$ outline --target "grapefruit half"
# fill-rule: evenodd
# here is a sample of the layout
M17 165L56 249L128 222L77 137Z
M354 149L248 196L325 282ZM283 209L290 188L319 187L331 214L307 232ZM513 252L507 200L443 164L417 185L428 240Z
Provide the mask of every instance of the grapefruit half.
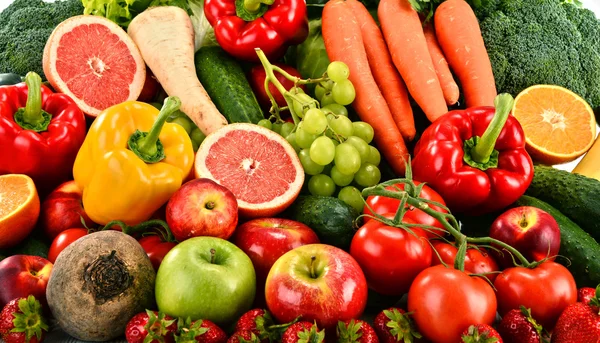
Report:
M104 109L129 100L137 100L143 88L146 76L146 67L140 52L133 41L122 28L108 19L102 17L90 15L80 15L65 20L54 29L45 46L43 57L43 69L48 80L55 89L70 96L77 104L84 113L94 117L101 113Z
M298 197L304 181L304 171L293 147L282 137L276 133L258 125L243 123L237 123L228 125L208 135L199 148L195 162L195 177L209 178L232 191L237 198L240 215L246 218L267 217L273 216L285 210Z

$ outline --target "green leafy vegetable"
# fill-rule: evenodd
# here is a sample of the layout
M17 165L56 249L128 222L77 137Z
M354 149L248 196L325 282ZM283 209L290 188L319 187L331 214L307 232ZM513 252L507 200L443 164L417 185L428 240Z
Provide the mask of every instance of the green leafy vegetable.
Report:
M198 51L201 47L208 46L217 46L218 44L215 37L213 28L208 21L204 13L204 0L189 0L188 2L190 13L191 18L194 29L195 35L195 51Z
M309 34L306 40L301 44L295 47L295 51L288 61L289 64L293 65L295 64L297 70L299 71L303 78L320 78L325 72L330 62L326 51L322 35L322 23L321 19L309 21Z
M182 8L191 15L187 0L82 0L84 8L84 14L88 14L105 17L116 23L122 27L127 28L133 18L148 8L156 6L174 6Z

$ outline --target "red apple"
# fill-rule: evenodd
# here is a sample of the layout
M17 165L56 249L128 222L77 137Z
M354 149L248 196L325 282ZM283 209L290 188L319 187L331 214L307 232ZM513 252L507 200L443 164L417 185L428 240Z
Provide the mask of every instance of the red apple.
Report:
M41 205L40 222L40 226L47 237L51 240L55 238L58 234L65 230L72 228L83 228L82 217L88 227L94 225L93 221L89 218L84 209L82 203L83 190L73 181L69 181L60 185L48 195Z
M338 320L347 320L360 317L365 308L367 299L367 285L365 277L360 267L351 255L340 249L329 245L321 244L311 244L296 248L286 253L275 262L268 275L265 288L267 307L278 321L282 323L290 322L301 315L302 320L315 321L320 328L324 328L329 331L334 330Z
M28 295L32 295L43 304L46 305L46 287L52 270L53 264L42 257L25 255L14 255L5 259L0 262L0 308L4 307L7 303L16 298L22 297L27 298Z
M550 256L550 261L558 254L560 246L560 228L554 217L541 209L529 206L522 206L507 210L496 219L491 226L490 237L494 238L508 244L516 249L526 257L529 261L539 261ZM513 266L513 262L509 253L503 249L502 255L496 259L505 267Z
M256 272L257 290L256 298L257 306L264 306L264 288L266 279L270 269L277 259L287 252L293 249L303 245L319 243L319 239L315 232L303 223L287 219L275 218L258 218L249 221L241 225L237 228L233 239L233 243L246 253L252 261Z
M198 236L209 236L227 239L233 234L238 222L238 207L236 198L230 190L209 179L200 178L185 183L170 199L166 208L166 220L175 238L179 241Z

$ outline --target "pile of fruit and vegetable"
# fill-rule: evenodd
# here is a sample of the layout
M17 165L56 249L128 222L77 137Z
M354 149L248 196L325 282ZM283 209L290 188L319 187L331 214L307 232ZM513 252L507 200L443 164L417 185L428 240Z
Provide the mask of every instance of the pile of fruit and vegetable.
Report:
M600 113L600 20L578 1L556 0L56 0L14 0L0 14L0 336L5 343L60 342L52 336L57 332L80 341L126 341L130 343L422 342L443 343L599 343L600 339L600 149L595 113Z

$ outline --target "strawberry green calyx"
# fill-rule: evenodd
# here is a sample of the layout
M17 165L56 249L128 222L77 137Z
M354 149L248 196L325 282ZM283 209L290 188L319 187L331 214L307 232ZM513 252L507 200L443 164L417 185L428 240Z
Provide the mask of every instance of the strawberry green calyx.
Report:
M461 338L461 342L466 343L494 343L498 342L498 338L489 336L491 335L487 332L479 332L478 328L474 325L471 325L468 329L467 335L463 335Z
M196 337L202 335L208 331L208 328L202 327L202 320L197 320L192 324L191 318L189 317L185 320L179 317L178 326L180 334L175 337L175 343L197 343Z
M360 338L362 337L361 326L363 325L359 322L352 320L347 324L342 321L338 321L337 333L339 338L338 341L340 343L358 343Z
M320 343L324 342L325 334L326 333L322 330L318 330L316 323L315 324L311 326L310 330L306 329L302 329L304 330L298 332L298 339L299 337L298 343Z
M413 343L417 339L422 338L422 335L417 331L415 329L412 322L409 317L409 313L402 313L396 309L390 310L392 311L386 310L383 311L385 315L389 320L386 325L389 329L390 333L395 337L398 342Z
M598 285L596 289L594 297L591 298L589 304L590 306L595 307L599 315L600 313L600 285Z
M171 325L176 321L175 319L171 320L166 320L166 316L164 312L159 312L158 316L152 311L146 310L148 317L148 323L143 328L148 332L142 343L150 343L155 340L161 343L165 342L164 338L169 332L167 328Z
M49 327L42 313L42 308L40 303L34 296L30 295L26 298L23 298L18 301L18 306L21 313L13 313L13 324L14 328L10 332L17 333L24 333L26 337L24 342L30 342L34 335L39 342L42 337L43 331L48 331Z
M541 343L548 343L549 341L543 337L546 337L545 333L545 329L543 328L541 324L537 323L537 321L532 317L530 308L526 308L522 305L521 304L520 309L521 313L525 316L526 320L531 324L538 334L541 340Z

